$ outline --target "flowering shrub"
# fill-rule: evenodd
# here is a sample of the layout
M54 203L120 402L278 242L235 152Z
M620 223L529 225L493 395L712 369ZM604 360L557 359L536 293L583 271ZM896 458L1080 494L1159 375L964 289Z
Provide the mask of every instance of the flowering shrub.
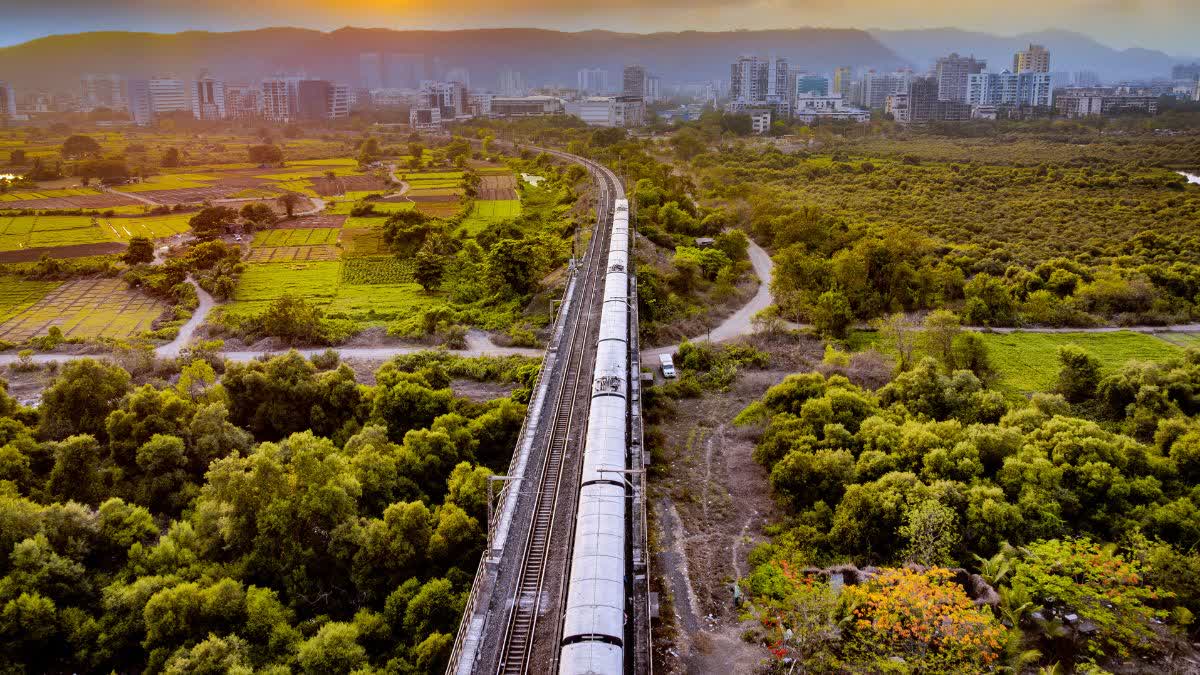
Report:
M951 571L933 567L924 573L908 569L887 569L865 584L844 588L843 595L848 609L845 650L852 660L857 662L899 657L916 672L984 672L995 668L1005 637L1005 629L989 610L975 607L961 586L951 580Z

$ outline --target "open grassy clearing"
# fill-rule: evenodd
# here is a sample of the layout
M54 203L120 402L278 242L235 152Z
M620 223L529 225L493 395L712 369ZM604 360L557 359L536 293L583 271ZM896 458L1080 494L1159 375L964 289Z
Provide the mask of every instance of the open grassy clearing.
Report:
M1098 359L1107 373L1132 360L1160 362L1179 355L1182 351L1179 347L1152 335L1125 331L1108 333L1059 333L1053 334L1016 332L1007 334L989 333L981 334L988 348L992 363L999 375L997 387L1008 392L1024 394L1048 391L1054 387L1059 367L1057 351L1060 346L1071 344L1080 346Z
M96 190L88 188L67 188L63 189L48 189L44 190L0 193L0 207L6 202L22 201L80 196L98 196L104 194Z
M329 245L336 243L341 229L329 228L302 228L300 229L276 229L260 231L254 234L253 247L306 246Z
M58 326L67 337L94 338L105 337L118 339L132 337L151 329L154 322L168 307L162 302L132 290L120 279L101 278L73 280L54 287L35 301L0 324L0 339L15 342L22 342L32 337L46 334L51 326Z
M298 295L311 302L322 304L333 298L340 280L341 261L323 261L305 263L273 263L249 264L239 279L234 295L231 309L256 311L268 303L288 293Z
M140 183L118 186L113 189L119 192L129 192L133 193L155 191L201 188L210 187L212 181L218 180L219 176L207 174L182 173L176 174L152 176L145 179Z

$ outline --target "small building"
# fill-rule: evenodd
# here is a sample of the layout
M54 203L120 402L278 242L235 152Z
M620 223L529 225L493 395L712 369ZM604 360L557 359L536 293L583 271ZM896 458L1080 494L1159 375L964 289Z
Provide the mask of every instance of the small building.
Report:
M491 115L498 117L529 117L554 115L563 113L564 109L563 101L557 97L547 96L503 97L498 96L491 99Z
M704 249L705 248L710 248L715 245L715 239L708 237L699 237L695 239L695 243L696 247Z
M751 127L754 134L764 134L769 132L771 128L772 118L772 111L769 109L754 109L744 111L751 117Z
M626 96L613 96L611 97L590 97L567 103L565 107L566 113L580 119L590 126L627 128L641 126L644 121L645 103L642 97Z
M440 129L442 125L441 108L411 108L409 116L409 124L412 129L420 131L435 131Z

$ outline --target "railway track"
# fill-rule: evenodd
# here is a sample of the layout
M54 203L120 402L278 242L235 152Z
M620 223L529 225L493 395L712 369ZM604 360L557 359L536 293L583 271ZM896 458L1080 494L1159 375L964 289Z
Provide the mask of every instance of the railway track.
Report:
M507 622L497 672L506 675L522 675L532 671L535 643L543 630L551 633L550 646L556 648L566 575L566 550L569 546L569 534L565 539L555 536L565 528L568 534L574 519L575 496L573 489L579 468L579 456L570 456L578 447L586 419L591 380L584 375L590 373L595 351L595 341L592 335L598 308L597 302L611 221L613 198L619 189L614 176L603 167L587 162L599 180L598 225L591 238L583 272L584 291L579 315L571 327L568 340L569 350L563 376L554 400L555 410L546 444L530 529L524 547L517 590ZM544 662L535 672L546 672Z

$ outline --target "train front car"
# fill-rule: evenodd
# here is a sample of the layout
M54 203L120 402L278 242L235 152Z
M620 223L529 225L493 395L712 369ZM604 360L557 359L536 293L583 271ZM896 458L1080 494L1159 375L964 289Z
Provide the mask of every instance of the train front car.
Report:
M629 264L630 252L628 200L616 200L610 240L592 393L585 445L566 609L564 614L559 675L615 674L624 671L624 653L626 598L626 520L629 393Z

